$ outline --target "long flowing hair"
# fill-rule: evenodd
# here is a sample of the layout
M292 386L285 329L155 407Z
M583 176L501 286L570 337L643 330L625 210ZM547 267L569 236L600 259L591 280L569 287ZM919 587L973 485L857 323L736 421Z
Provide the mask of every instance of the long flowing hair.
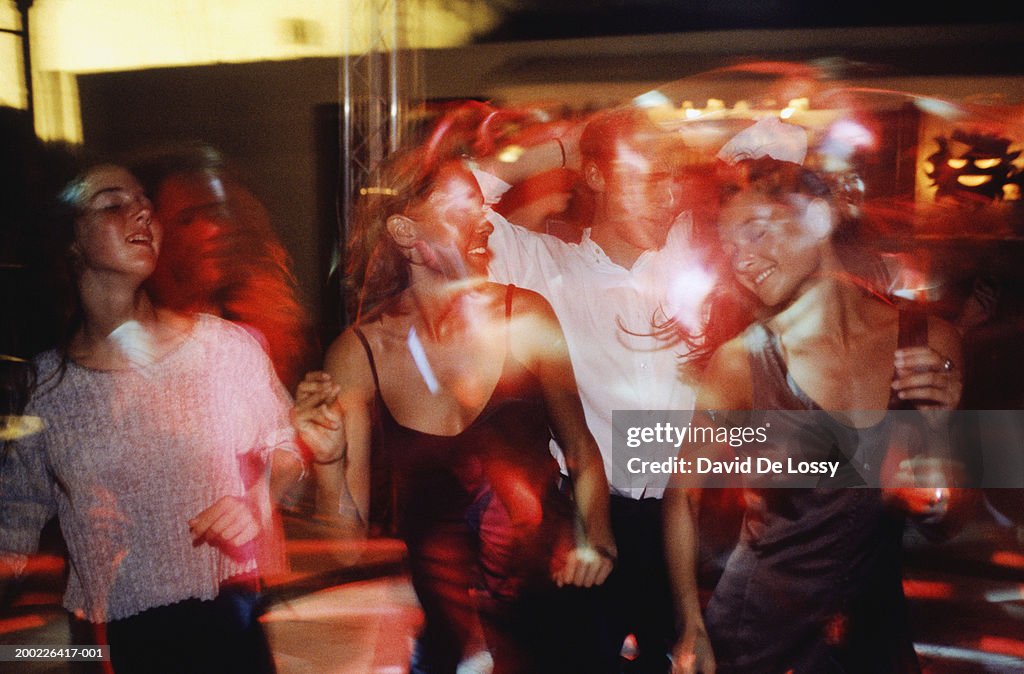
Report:
M219 178L224 185L227 199L226 216L230 222L232 255L222 262L223 279L198 305L213 308L222 318L252 327L259 335L281 381L291 391L311 365L315 349L311 317L291 267L291 258L272 225L269 212L260 200L242 182L224 156L216 148L197 142L143 151L132 158L131 167L148 194L155 199L166 181L174 177ZM156 304L180 311L189 311L197 304L193 288L183 287L166 267L173 262L166 256L161 256L156 271L146 285ZM176 235L165 226L165 238Z
M39 160L46 173L37 177L35 185L33 221L36 227L32 237L32 245L24 260L30 282L23 290L27 315L17 317L15 330L23 331L20 357L6 357L4 365L5 374L2 378L8 399L4 404L14 413L20 413L33 393L44 385L55 386L60 383L67 369L71 341L84 323L84 312L78 287L80 260L73 252L76 219L82 214L87 176L94 168L111 162L87 153L83 149L59 144L44 144L40 150L43 156ZM44 379L40 378L34 362L28 363L27 358L53 349L58 357L58 367Z

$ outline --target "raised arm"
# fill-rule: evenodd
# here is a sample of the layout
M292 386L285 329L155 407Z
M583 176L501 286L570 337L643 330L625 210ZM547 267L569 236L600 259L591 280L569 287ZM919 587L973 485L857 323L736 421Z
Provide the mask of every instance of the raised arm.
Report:
M496 154L476 158L481 169L511 184L515 184L545 171L558 168L580 169L579 139L584 123L566 120L534 127L516 141L515 147L496 147Z
M587 587L603 582L612 569L617 553L610 523L609 506L609 487L599 449L587 426L563 332L549 304L539 294L517 288L513 299L512 354L538 377L549 412L573 482L574 496L581 517L586 538L570 554L565 565L556 575L556 582Z

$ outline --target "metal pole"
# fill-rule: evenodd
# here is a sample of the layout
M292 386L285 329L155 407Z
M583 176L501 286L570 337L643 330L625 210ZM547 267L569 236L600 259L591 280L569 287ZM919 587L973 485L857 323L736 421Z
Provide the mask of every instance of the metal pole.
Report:
M34 100L31 57L29 11L33 4L34 0L15 0L16 8L20 16L21 30L7 31L3 32L9 32L20 36L22 41L22 63L26 94L26 108L29 114L29 119L34 120Z

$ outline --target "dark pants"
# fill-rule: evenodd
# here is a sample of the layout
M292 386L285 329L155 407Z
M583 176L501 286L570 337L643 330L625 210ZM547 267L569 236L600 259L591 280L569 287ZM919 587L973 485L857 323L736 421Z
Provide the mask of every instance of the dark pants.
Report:
M407 538L411 578L426 619L411 662L411 674L452 674L461 658L485 647L493 656L494 674L614 674L614 667L600 666L601 622L603 597L598 590L572 587L556 588L551 578L551 562L556 550L567 550L572 536L572 503L554 489L544 496L542 521L523 523L506 510L494 492L485 489L461 519L427 522Z
M572 587L557 588L552 585L546 589L526 594L511 601L485 599L480 602L482 619L489 646L494 656L494 674L610 674L614 671L602 657L597 639L600 595L592 589Z
M605 617L608 648L617 655L625 638L632 633L636 639L639 651L635 660L622 661L622 673L665 674L671 668L668 656L675 639L675 621L663 542L662 499L632 499L612 495L611 501L611 520L618 551L618 562L603 588L606 596Z
M135 673L158 674L268 674L275 671L270 647L258 619L262 608L258 594L247 590L225 589L213 600L188 599L168 606L156 607L127 618L97 625L72 618L71 633L75 643L107 643L110 647L111 664L115 674Z

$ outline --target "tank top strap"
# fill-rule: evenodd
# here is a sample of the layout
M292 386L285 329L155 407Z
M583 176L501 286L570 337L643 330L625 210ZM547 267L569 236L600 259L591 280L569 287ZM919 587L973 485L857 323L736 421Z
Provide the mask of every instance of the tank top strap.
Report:
M357 326L353 328L353 332L357 337L361 343L366 353L377 394L380 395L381 392L379 379L374 357L367 339L360 328Z
M505 319L506 355L511 354L511 324L513 295L516 287L513 283L506 286L505 303Z
M748 354L748 361L751 367L752 397L752 409L759 410L782 409L816 409L816 403L808 398L792 379L782 354L777 335L762 323L755 323L744 332L742 338Z

